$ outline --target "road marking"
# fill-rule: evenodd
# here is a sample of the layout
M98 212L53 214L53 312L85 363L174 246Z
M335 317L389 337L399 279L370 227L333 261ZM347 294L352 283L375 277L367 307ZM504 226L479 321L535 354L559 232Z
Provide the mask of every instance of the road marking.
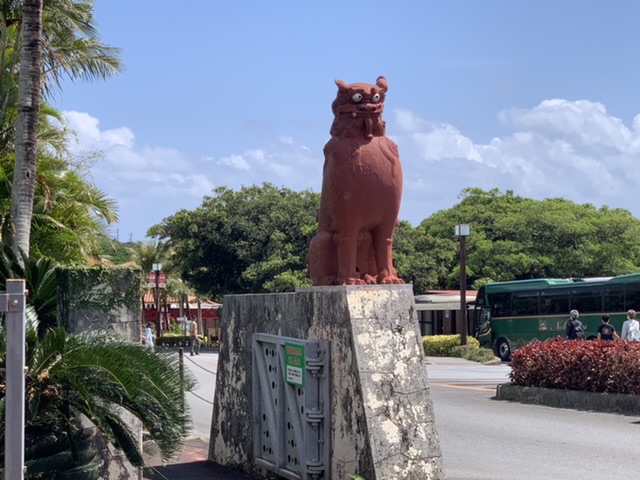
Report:
M431 383L431 385L457 389L470 390L478 391L491 392L495 392L495 388L489 388L477 387L467 386L453 385L447 384Z

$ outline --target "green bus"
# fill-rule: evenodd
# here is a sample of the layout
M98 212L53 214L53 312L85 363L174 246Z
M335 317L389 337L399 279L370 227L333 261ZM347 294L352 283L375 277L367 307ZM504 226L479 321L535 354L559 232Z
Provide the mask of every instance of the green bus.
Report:
M628 309L640 310L640 273L621 276L577 279L537 279L490 283L482 287L478 291L473 310L473 331L481 346L493 349L498 357L503 360L508 360L513 350L534 340L543 340L554 337L565 337L565 326L571 309L577 309L580 314L580 320L585 326L585 338L590 339L596 338L602 315L606 313L610 315L610 321L619 335Z

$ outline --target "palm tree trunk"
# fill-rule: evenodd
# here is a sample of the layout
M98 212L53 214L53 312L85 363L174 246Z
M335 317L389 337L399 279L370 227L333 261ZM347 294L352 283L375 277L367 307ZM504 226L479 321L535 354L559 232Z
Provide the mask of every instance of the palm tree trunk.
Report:
M13 226L11 245L20 260L20 249L28 256L29 248L36 175L38 122L41 86L40 75L41 75L42 13L43 0L24 0L23 13L21 58L18 94L18 107L16 127L16 145L11 207L11 217Z

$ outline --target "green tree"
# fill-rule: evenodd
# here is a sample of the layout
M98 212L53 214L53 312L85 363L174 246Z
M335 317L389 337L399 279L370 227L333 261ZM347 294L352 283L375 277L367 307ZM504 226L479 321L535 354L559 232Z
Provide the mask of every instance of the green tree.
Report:
M414 228L407 221L401 221L395 231L393 248L394 264L399 276L407 283L413 284L414 294L420 294L430 289L447 288L446 283L442 280L448 273L448 268L454 261L456 255L454 239L438 238L427 232L426 233Z
M122 69L118 58L119 50L104 45L99 39L93 18L93 0L47 0L43 4L42 0L0 0L0 88L0 160L4 163L15 161L15 165L8 169L12 172L11 185L11 215L2 215L5 241L9 232L16 249L21 249L28 253L34 209L33 202L35 196L37 165L43 155L60 152L49 132L60 133L61 128L51 128L39 107L42 92L50 94L60 85L60 79L65 75L73 79L90 80L109 77ZM6 188L8 178L7 167L3 167L5 171L0 176L1 188ZM68 232L75 230L82 232L81 225L70 225ZM15 160L10 159L10 152L15 148Z
M485 282L534 278L557 277L562 278L619 275L638 271L640 267L640 221L623 209L597 208L589 204L579 205L561 198L546 199L541 201L520 197L509 191L503 193L496 189L486 191L476 188L467 188L461 194L461 201L451 209L438 212L422 222L418 228L422 236L436 238L450 245L451 254L439 274L439 285L448 288L459 288L459 243L453 232L456 224L468 222L471 226L471 235L467 240L467 284L476 288Z
M319 195L309 191L296 192L266 183L261 186L244 187L237 192L224 187L216 188L213 196L205 198L201 206L192 211L182 210L150 229L148 235L165 239L174 252L173 261L180 273L180 277L194 287L200 294L219 299L223 294L232 293L290 291L297 286L309 285L306 269L307 242L316 229L316 214L319 204Z

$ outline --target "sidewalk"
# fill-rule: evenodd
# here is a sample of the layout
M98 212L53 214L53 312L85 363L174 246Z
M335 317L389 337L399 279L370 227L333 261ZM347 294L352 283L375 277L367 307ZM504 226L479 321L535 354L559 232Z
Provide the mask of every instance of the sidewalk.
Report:
M185 445L179 455L164 466L157 455L152 455L147 459L147 463L152 466L144 469L144 480L168 480L172 479L189 480L207 479L212 480L255 480L259 478L240 471L231 469L215 463L207 461L208 451L208 442L197 437L186 441Z

